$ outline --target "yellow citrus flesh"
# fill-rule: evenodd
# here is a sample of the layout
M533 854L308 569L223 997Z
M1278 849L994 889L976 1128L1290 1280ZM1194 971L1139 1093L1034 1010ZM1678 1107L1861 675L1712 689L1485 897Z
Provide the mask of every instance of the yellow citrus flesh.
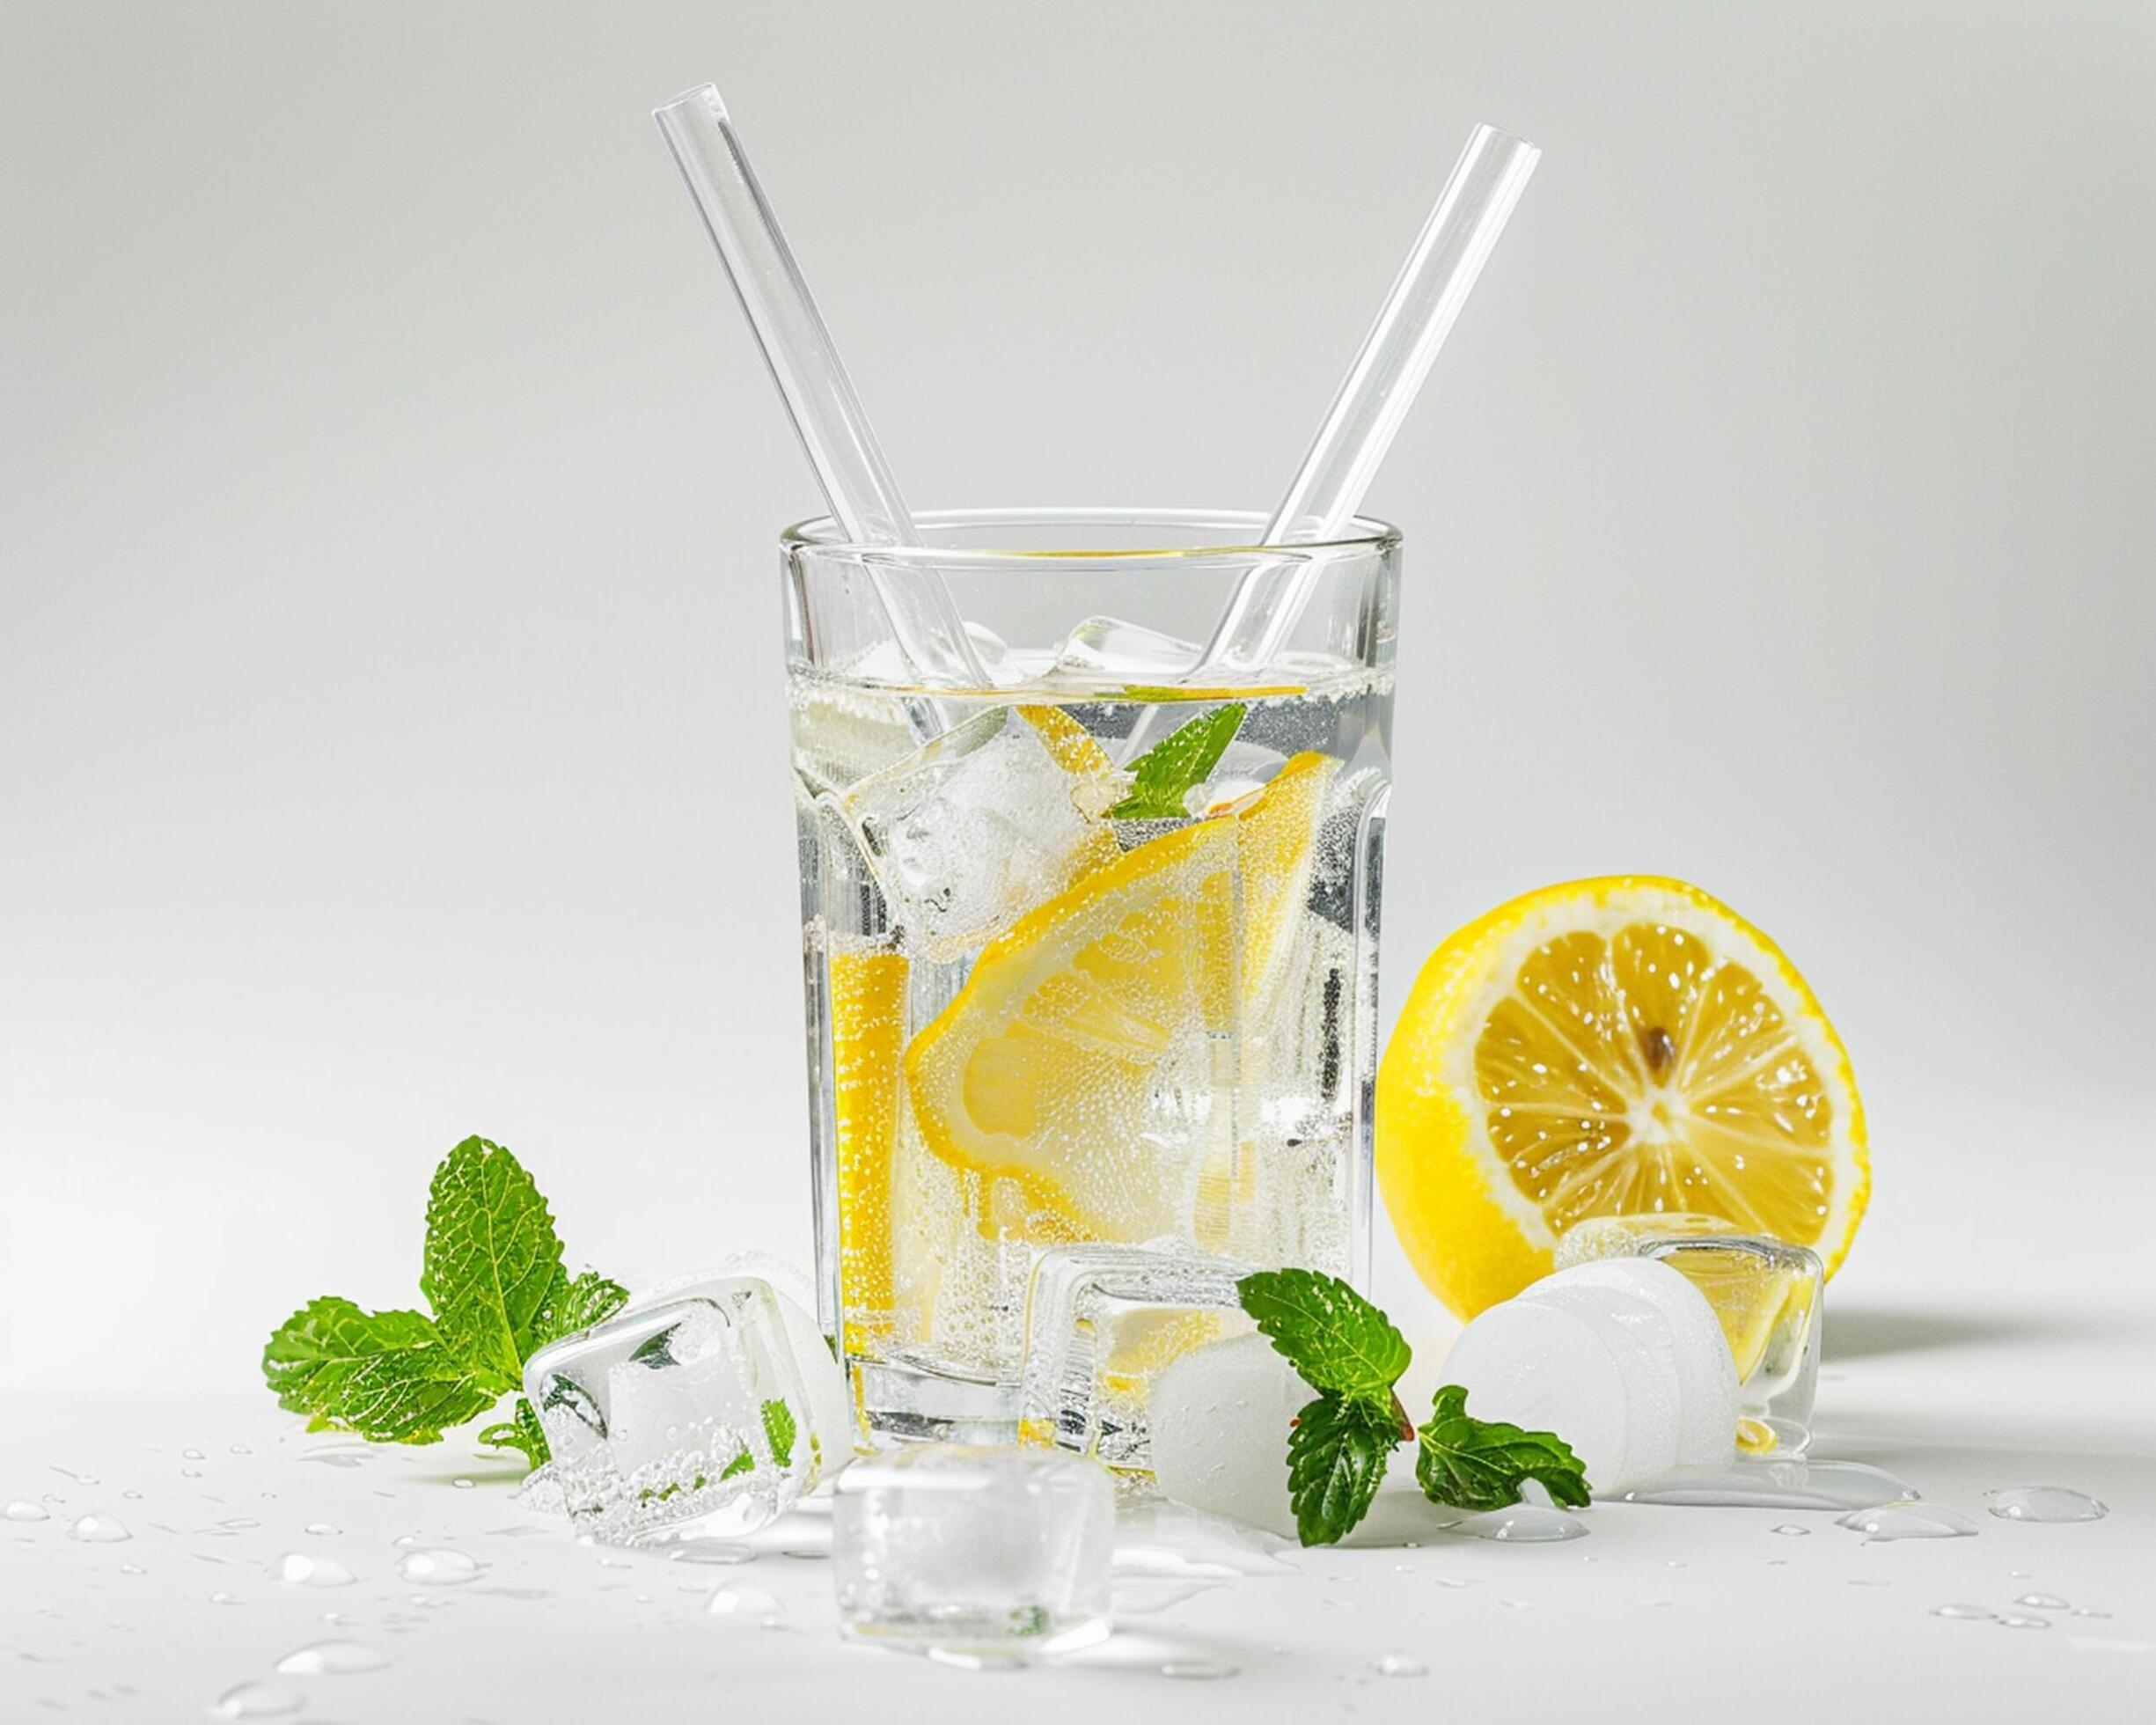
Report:
M1188 1219L1232 1160L1235 1147L1162 1141L1154 1134L1155 1092L1165 1085L1200 1092L1234 1076L1232 1042L1241 1015L1250 1009L1250 980L1269 974L1306 887L1319 804L1334 763L1309 754L1286 762L1272 783L1226 816L1175 829L1124 855L1030 914L982 951L960 995L913 1039L905 1056L908 1090L923 1140L939 1157L992 1181L1008 1179L1024 1195L1016 1237L1144 1240L1189 1224Z
M837 951L828 954L828 965L841 1290L847 1349L858 1350L869 1341L863 1328L890 1312L893 1304L891 1215L893 1156L898 1117L899 1056L904 1039L907 960L895 951Z
M1831 1275L1846 1253L1868 1199L1869 1166L1861 1106L1843 1044L1800 976L1767 937L1698 888L1658 877L1613 877L1552 886L1511 901L1449 937L1424 965L1379 1068L1376 1122L1377 1175L1398 1236L1422 1278L1456 1314L1471 1316L1549 1272L1557 1238L1588 1216L1685 1211L1713 1215L1816 1250Z

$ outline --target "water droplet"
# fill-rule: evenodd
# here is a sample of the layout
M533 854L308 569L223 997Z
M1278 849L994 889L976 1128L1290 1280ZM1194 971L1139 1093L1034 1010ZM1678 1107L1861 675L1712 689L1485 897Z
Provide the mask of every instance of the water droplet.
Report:
M832 1555L828 1548L796 1547L783 1549L780 1554L788 1559L805 1560L826 1560Z
M146 1573L142 1566L132 1564L123 1564L119 1567L121 1574L140 1575Z
M229 1532L233 1532L258 1528L262 1524L257 1520L250 1517L240 1516L225 1519L217 1523L219 1528Z
M424 1609L444 1609L451 1606L456 1603L452 1598L441 1597L421 1593L414 1593L407 1596L408 1604Z
M198 1449L189 1448L184 1450L180 1452L183 1459L191 1460L200 1460L204 1459L204 1453Z
M183 1467L180 1471L182 1478L194 1479L202 1478L202 1470L191 1467Z
M96 1476L78 1472L55 1464L52 1470L58 1472L81 1485L95 1486L100 1483L99 1479Z
M94 1513L79 1517L68 1530L70 1538L90 1543L115 1543L128 1540L133 1537L130 1530L115 1517L109 1515Z
M474 1489L476 1482L468 1477L458 1476L453 1479L451 1483L453 1488L462 1490Z
M9 1501L0 1514L7 1520L16 1522L38 1522L50 1519L49 1511L38 1503L22 1500Z
M1208 1680L1229 1678L1239 1675L1239 1667L1224 1662L1206 1660L1176 1660L1164 1663L1159 1667L1160 1674L1170 1678L1192 1680Z
M143 1494L139 1490L128 1489L123 1491L121 1494L123 1499L133 1501L140 1501L143 1497Z
M315 1522L305 1524L304 1531L310 1535L319 1536L336 1536L342 1530L337 1526L324 1522Z
M229 1690L212 1706L212 1716L226 1719L242 1719L282 1717L300 1712L305 1699L296 1690L286 1685L267 1682L249 1682Z
M2033 1592L2019 1597L2013 1603L2017 1605L2033 1610L2053 1611L2066 1611L2070 1608L2068 1601L2057 1596Z
M407 1582L436 1586L458 1586L473 1582L481 1575L483 1566L465 1552L456 1549L435 1548L413 1551L399 1560L396 1567L398 1575Z
M1372 1662L1371 1670L1376 1675L1387 1677L1414 1677L1428 1675L1428 1666L1422 1662L1405 1654L1386 1653Z
M737 1565L752 1561L757 1553L752 1547L738 1544L693 1542L676 1546L670 1553L671 1560L701 1565Z
M597 1559L598 1567L625 1569L633 1567L630 1560L603 1555Z
M1449 1589L1464 1589L1481 1584L1478 1580L1441 1576L1434 1578L1438 1585Z
M387 1668L392 1663L385 1655L363 1643L346 1640L331 1640L309 1644L285 1655L275 1667L279 1673L290 1676L342 1676L373 1671Z
M1974 1522L1951 1509L1903 1501L1852 1512L1837 1519L1837 1525L1867 1534L1867 1543L1911 1539L1969 1537L1978 1532Z
M2108 1619L2113 1615L2108 1610L2088 1607L2072 1608L2071 1615L2077 1618Z
M353 1583L356 1578L348 1568L335 1559L288 1552L273 1560L266 1571L272 1578L290 1585L320 1588L346 1586Z
M223 1606L238 1606L245 1603L237 1596L226 1591L212 1592L209 1597L210 1603Z
M533 1588L516 1588L501 1586L474 1587L473 1593L526 1601L552 1597L550 1590Z
M1589 1529L1576 1517L1558 1510L1530 1505L1475 1514L1455 1524L1453 1530L1484 1539L1513 1543L1545 1543L1573 1540L1588 1536Z
M488 1530L488 1537L518 1538L547 1537L554 1533L555 1530L539 1526L513 1526Z
M1775 1526L1771 1530L1774 1534L1787 1537L1808 1537L1812 1530L1810 1528L1793 1523L1785 1523Z
M2070 1488L2031 1485L1988 1492L1990 1513L1996 1517L2016 1521L2053 1523L2086 1522L2103 1518L2108 1512L2107 1504L2089 1495Z
M737 1625L747 1623L781 1611L781 1601L766 1589L752 1585L730 1583L718 1587L710 1596L706 1609L708 1613Z
M1506 1598L1500 1599L1500 1604L1507 1609L1519 1610L1531 1609L1531 1602L1516 1599Z
M234 1442L229 1446L229 1453L237 1456L245 1456L253 1453L247 1445L243 1443Z
M2047 1629L2051 1626L2049 1619L2020 1615L2006 1614L1998 1617L1998 1621L2001 1626L2017 1629Z

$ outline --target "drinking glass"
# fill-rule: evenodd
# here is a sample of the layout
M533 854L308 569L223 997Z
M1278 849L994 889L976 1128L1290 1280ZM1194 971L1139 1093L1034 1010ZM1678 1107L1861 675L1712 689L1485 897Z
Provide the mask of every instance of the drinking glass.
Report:
M1388 794L1399 533L1360 518L1338 539L1261 552L1297 564L1308 605L1262 664L1192 672L1239 579L1258 561L1262 515L1189 510L1043 509L924 513L920 547L851 545L828 518L783 534L792 767L796 790L820 1315L846 1365L863 1446L921 1437L1009 1442L1017 1426L1027 1281L1042 1252L1082 1242L1155 1243L1364 1279L1368 1266L1382 844ZM922 674L893 637L885 596L939 579L951 594L989 680L969 686Z

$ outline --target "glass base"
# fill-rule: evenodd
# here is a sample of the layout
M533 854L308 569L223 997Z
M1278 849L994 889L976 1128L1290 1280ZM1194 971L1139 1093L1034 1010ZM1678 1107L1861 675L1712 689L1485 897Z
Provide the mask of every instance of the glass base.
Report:
M854 1398L859 1440L872 1449L888 1449L904 1443L934 1442L1008 1445L1016 1442L1023 1398L1020 1384L947 1375L914 1362L869 1359L855 1354L847 1363Z

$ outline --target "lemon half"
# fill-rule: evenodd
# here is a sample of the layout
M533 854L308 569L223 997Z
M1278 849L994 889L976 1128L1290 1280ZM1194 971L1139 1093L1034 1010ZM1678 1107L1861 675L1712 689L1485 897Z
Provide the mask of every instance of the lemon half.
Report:
M1427 1285L1457 1314L1469 1318L1549 1272L1558 1237L1586 1217L1678 1211L1707 1214L1817 1251L1830 1275L1844 1258L1867 1201L1870 1177L1862 1109L1844 1047L1801 976L1766 936L1703 891L1671 878L1612 877L1556 885L1515 899L1450 936L1423 966L1379 1068L1375 1136L1378 1179L1404 1249Z

